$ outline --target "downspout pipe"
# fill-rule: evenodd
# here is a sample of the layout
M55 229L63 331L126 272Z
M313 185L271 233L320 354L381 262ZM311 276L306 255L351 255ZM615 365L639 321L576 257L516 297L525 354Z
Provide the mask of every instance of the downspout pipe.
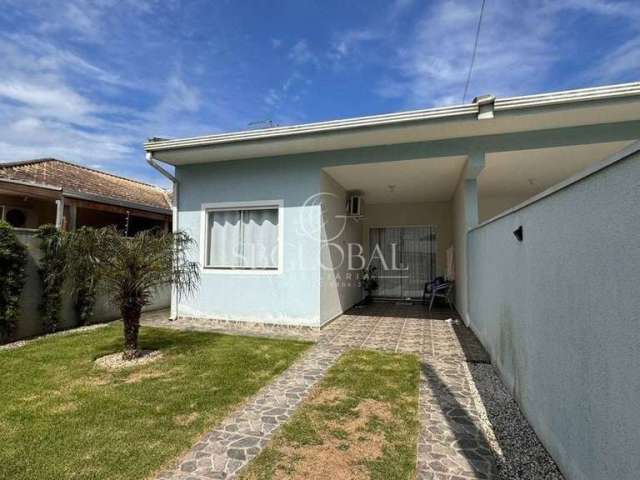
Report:
M145 156L147 163L165 177L171 181L172 185L172 199L171 203L172 217L172 232L175 233L179 230L178 221L178 211L179 183L177 178L168 171L162 167L154 157L152 152L146 152ZM171 308L170 319L174 320L178 318L178 299L177 290L174 285L172 285L171 294Z

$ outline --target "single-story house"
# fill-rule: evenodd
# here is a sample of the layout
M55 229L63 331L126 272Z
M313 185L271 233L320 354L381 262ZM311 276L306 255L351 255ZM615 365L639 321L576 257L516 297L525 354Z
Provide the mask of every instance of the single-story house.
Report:
M113 224L131 236L138 231L156 227L169 230L171 222L171 202L169 193L158 187L54 158L44 158L17 162L0 163L0 218L5 220L16 228L35 229L44 224L54 224L61 228L73 230L82 226L101 227Z
M468 104L315 123L176 139L151 139L144 145L148 161L174 181L173 227L188 232L197 242L192 256L200 263L202 278L198 294L173 300L173 315L237 321L320 327L363 299L364 292L358 278L371 264L376 266L379 285L373 296L402 300L421 298L424 283L439 275L455 279L455 304L464 321L469 324L468 233L474 227L514 207L640 139L640 83L627 84L506 98L484 95ZM159 162L175 166L175 175L165 172Z

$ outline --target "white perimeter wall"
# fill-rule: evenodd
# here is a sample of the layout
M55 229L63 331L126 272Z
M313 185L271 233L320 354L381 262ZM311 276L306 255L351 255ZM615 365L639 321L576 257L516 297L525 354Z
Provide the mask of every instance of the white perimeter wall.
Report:
M533 200L522 208L472 230L469 235L470 310L471 326L489 352L495 365L540 438L568 479L605 479L630 480L639 478L640 464L640 153L635 153L600 170ZM524 230L524 242L518 242L512 232L521 225Z
M21 302L16 334L17 339L26 338L45 333L38 308L42 294L41 284L38 272L38 264L42 255L40 248L40 241L35 236L35 230L17 229L16 233L20 241L27 247L26 282L21 295ZM97 297L93 318L88 323L96 323L106 322L120 318L120 312L110 299L100 292ZM76 327L78 323L74 307L74 300L67 285L62 300L59 330L64 330ZM167 308L170 306L170 287L157 290L151 299L150 304L145 307L145 311Z

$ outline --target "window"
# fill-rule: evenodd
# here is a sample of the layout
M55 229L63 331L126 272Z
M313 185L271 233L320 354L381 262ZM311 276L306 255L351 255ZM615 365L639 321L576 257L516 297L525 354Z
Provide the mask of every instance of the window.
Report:
M24 228L26 224L26 220L27 218L25 213L22 209L13 208L5 212L4 215L6 222L13 226L15 228Z
M204 264L205 268L236 270L275 270L279 269L280 253L279 207L272 205L265 206L253 206L245 208L205 208L205 241Z

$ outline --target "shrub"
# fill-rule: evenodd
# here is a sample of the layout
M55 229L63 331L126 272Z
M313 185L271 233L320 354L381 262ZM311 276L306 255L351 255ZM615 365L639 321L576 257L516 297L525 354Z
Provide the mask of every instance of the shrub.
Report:
M99 269L92 253L92 249L95 241L96 230L90 227L82 227L76 231L68 234L68 245L73 245L73 254L76 258L73 262L73 272L71 272L73 293L75 294L75 300L74 307L79 325L87 324L93 315L96 303L97 289L99 281Z
M4 221L0 221L0 273L0 318L0 341L4 342L13 338L15 334L17 317L19 313L20 298L26 279L25 269L27 257L26 248L18 239L12 227Z
M39 267L39 273L42 289L42 296L39 308L43 323L46 332L53 332L57 330L59 325L62 299L65 265L65 234L52 225L43 225L38 230L36 237L41 240L41 247L42 255Z

